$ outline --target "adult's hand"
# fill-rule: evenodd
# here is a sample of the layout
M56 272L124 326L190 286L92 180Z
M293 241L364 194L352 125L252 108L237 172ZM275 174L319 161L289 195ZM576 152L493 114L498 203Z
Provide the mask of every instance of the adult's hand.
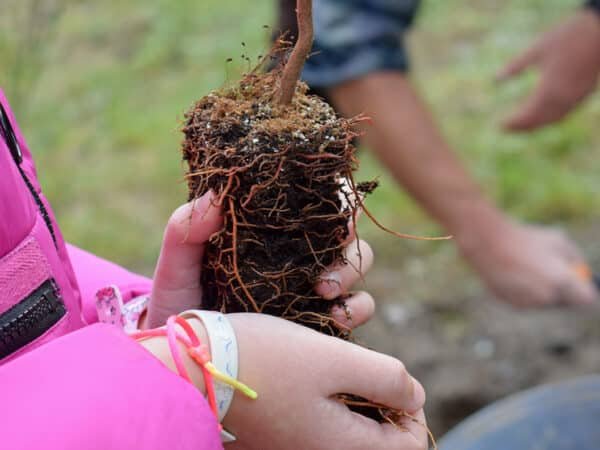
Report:
M517 76L527 69L532 68L539 70L539 79L533 92L518 106L516 110L503 121L503 127L507 130L516 132L529 131L560 120L574 108L587 96L595 90L600 72L600 17L597 12L590 10L582 10L544 34L530 47L506 65L498 75L498 80L505 80Z
M558 230L509 222L500 221L479 231L457 236L457 242L465 256L490 289L498 298L514 305L523 307L561 305L588 305L598 301L598 293L591 281L583 279L577 272L577 268L585 264L585 260L578 248L564 233Z

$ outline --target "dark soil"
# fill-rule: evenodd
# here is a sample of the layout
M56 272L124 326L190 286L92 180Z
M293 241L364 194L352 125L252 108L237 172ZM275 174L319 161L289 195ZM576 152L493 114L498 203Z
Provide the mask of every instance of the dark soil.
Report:
M358 134L351 129L355 120L339 119L330 106L317 97L305 95L306 86L301 85L291 105L282 107L273 103L273 98L280 74L277 70L264 74L248 73L239 85L204 97L185 115L183 154L189 166L188 179L191 200L212 188L224 213L224 229L212 237L205 253L203 281L209 303L206 307L227 312L257 312L280 316L328 334L348 338L348 331L336 326L330 315L331 304L315 293L313 287L327 266L343 262L343 244L349 232L348 225L357 210L356 190L372 191L373 186L368 183L353 188L352 172L357 166L352 141ZM350 192L342 189L343 180L350 180Z
M360 341L380 351L399 357L426 388L428 423L436 437L440 437L451 427L469 415L495 400L533 386L597 372L600 367L600 308L584 309L555 308L535 310L518 310L492 299L457 256L451 243L433 247L427 243L407 246L407 242L386 238L373 241L376 254L376 265L367 277L366 287L376 298L378 309L373 320L356 333ZM593 267L600 271L600 241L598 237L599 222L570 227L572 235L585 249Z

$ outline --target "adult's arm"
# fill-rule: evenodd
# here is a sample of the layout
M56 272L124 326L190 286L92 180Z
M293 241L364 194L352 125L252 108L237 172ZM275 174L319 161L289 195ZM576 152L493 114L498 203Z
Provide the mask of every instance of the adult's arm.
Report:
M577 248L567 237L555 230L521 225L511 220L487 199L445 140L424 104L405 75L409 65L403 42L404 33L410 26L417 10L418 0L359 0L351 2L340 0L322 0L314 4L315 39L313 49L315 54L306 61L303 77L311 87L331 100L339 111L348 116L365 113L374 118L374 126L368 129L367 139L370 147L389 169L398 182L408 190L434 218L453 234L462 252L497 297L518 305L540 305L556 303L588 304L594 301L598 295L589 281L579 279L574 268L585 263ZM282 30L290 20L283 20L294 10L283 0L280 4Z
M339 111L349 116L363 112L373 118L373 125L368 127L366 140L369 146L389 169L399 183L406 188L419 203L454 236L462 252L498 297L518 305L538 305L565 302L581 304L592 303L598 296L592 284L577 277L574 267L584 261L578 250L564 235L554 230L525 226L514 222L488 200L445 140L423 102L404 73L397 70L376 70L367 74L328 88L327 93Z

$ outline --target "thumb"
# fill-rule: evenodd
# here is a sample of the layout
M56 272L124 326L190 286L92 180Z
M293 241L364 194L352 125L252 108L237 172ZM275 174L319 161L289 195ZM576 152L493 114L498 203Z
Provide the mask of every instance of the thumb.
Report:
M169 315L177 314L187 309L201 306L201 290L200 279L202 259L204 254L205 245L211 235L219 230L222 224L221 210L214 203L214 193L210 191L198 199L181 206L172 214L165 229L162 247L155 271L151 300L148 309L147 324L150 328L163 325Z
M497 73L496 78L497 81L504 81L509 79L521 73L528 67L534 63L537 55L537 47L533 46L523 52L513 59L508 63Z

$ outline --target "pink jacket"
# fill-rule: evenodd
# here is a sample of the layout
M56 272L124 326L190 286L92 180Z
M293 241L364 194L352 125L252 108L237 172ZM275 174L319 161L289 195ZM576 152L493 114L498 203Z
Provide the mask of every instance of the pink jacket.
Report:
M120 286L125 300L150 290L150 281L74 247L65 244L49 205L41 192L32 158L4 95L0 89L0 102L9 126L0 127L0 429L0 447L8 449L179 449L212 450L221 448L216 422L205 400L192 386L162 365L159 361L116 327L96 323L94 295L97 289L110 284ZM9 131L4 135L3 130L14 129L14 140Z

